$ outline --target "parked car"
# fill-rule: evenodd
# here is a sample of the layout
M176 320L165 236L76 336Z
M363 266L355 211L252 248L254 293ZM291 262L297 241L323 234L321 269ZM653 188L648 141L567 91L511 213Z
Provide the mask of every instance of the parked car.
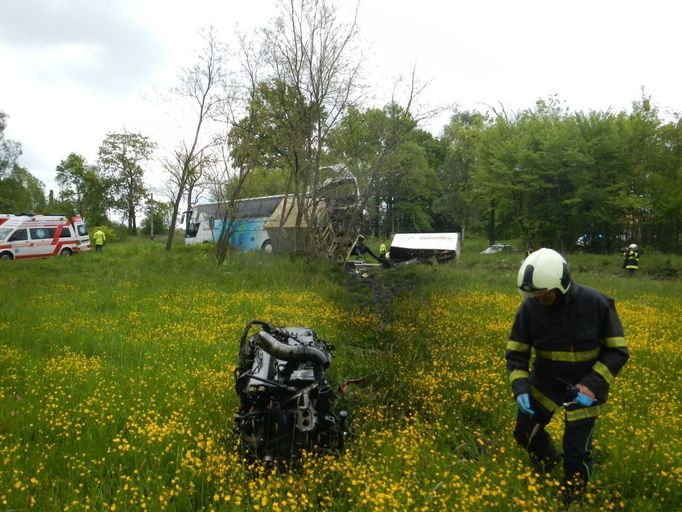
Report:
M516 252L516 249L512 246L508 244L502 243L497 243L499 244L494 244L485 249L479 254L491 255L489 254L507 253L511 253Z

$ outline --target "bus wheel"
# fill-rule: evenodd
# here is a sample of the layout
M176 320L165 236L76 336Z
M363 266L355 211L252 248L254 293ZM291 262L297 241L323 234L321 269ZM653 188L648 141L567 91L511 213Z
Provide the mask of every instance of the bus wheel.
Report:
M0 260L7 261L14 259L12 253L8 252L3 252L1 253L0 254Z
M60 251L60 255L63 256L70 256L72 255L72 251L68 248L64 248Z
M261 250L265 252L271 253L273 251L271 242L268 238L268 240L265 240L261 246Z

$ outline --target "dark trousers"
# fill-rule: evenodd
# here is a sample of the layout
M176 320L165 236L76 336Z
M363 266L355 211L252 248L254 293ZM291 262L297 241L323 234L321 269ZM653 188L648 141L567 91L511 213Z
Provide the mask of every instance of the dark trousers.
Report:
M103 244L96 244L95 248L97 253L101 253L103 248Z
M590 478L592 470L592 454L591 447L593 430L596 418L590 418L577 421L565 421L563 440L563 460L566 481L571 481L579 485L586 483ZM531 398L531 405L535 412L534 416L528 415L519 411L517 417L514 437L518 444L527 450L533 462L539 464L544 464L546 468L553 465L559 457L551 438L545 427L551 420L553 413L548 411Z

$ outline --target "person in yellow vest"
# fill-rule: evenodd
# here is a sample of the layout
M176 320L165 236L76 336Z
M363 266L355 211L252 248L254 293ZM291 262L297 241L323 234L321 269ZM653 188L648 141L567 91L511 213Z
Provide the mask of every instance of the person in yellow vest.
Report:
M106 237L104 232L103 232L101 228L98 228L96 232L95 232L93 236L94 238L96 251L97 253L101 253L104 245L106 241Z
M387 258L387 250L386 245L385 243L381 243L379 249L379 257L382 258Z

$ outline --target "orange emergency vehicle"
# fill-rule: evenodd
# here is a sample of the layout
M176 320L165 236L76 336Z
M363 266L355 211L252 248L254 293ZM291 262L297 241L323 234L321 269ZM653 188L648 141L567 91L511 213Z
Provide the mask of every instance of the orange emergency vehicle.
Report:
M58 255L69 256L78 252L90 250L91 245L85 221L79 216L69 218L62 215L46 215L24 214L12 215L0 214L0 260L5 260L47 257Z

